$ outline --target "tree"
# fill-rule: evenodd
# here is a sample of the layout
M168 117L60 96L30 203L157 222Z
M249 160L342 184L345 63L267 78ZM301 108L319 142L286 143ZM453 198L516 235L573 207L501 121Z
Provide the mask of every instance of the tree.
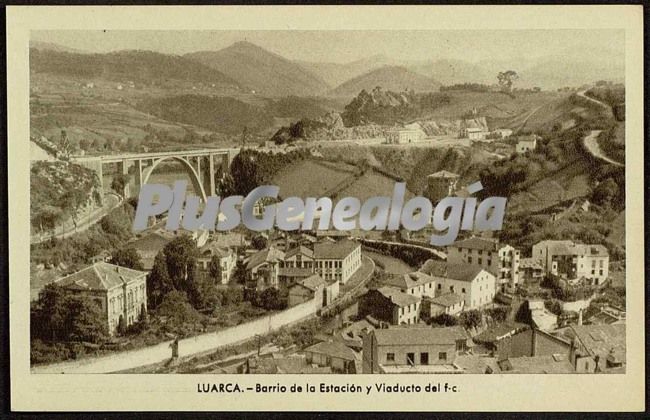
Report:
M470 310L460 314L460 322L466 329L475 328L481 325L482 320L481 313L477 310Z
M103 321L103 314L100 305L87 297L79 296L73 296L68 299L66 307L68 312L66 329L69 331L69 338L74 341L85 341L95 343L101 342L107 335L106 325Z
M213 255L208 265L209 276L217 282L221 282L222 274L222 272L220 260L218 256L217 255Z
M598 184L594 189L592 193L592 200L595 204L603 206L611 204L612 200L618 195L619 188L616 182L611 178L607 178L606 180Z
M512 70L508 70L504 72L499 72L497 77L499 85L507 92L509 93L512 91L512 87L514 83L519 78L518 73Z
M74 152L74 148L65 130L61 130L59 144L60 150L63 157L63 158L68 159L72 154Z
M157 311L160 315L168 317L168 319L171 325L176 328L180 327L186 323L194 323L200 319L200 315L189 302L188 299L187 294L181 291L173 291L165 295Z
M268 244L268 241L264 237L260 235L257 235L252 238L251 243L252 247L256 249L257 250L261 250L266 248Z
M169 276L167 269L164 252L162 251L156 255L152 269L147 278L147 286L148 300L151 306L155 308L161 303L164 296L174 290L173 284Z
M132 269L137 270L143 270L144 268L140 256L137 251L134 247L130 246L131 247L117 249L112 253L111 260L113 264Z
M444 313L443 313L436 316L431 319L432 323L443 326L457 326L459 321L457 317Z
M160 298L169 292L175 290L185 292L194 307L199 308L204 305L202 291L203 287L202 283L202 279L196 272L196 256L198 252L195 244L191 238L187 235L183 235L175 238L164 247L158 254L154 263L154 269L150 275L151 279L150 282L153 289L159 295L155 298Z
M256 294L253 302L255 306L261 307L267 310L278 310L286 308L287 304L286 300L284 299L279 290L273 287L265 289L261 292Z
M45 205L41 207L33 210L31 220L33 226L38 227L40 232L45 232L53 230L56 226L62 219L63 213L60 208L49 205Z
M117 193L121 195L125 195L125 189L126 185L128 185L130 178L128 174L119 174L119 173L114 175L111 184L111 188Z
M35 335L46 340L52 340L63 339L64 335L63 333L67 315L67 297L64 289L59 286L55 283L49 283L39 292L39 296L35 306L32 308L31 319L31 327L34 331Z

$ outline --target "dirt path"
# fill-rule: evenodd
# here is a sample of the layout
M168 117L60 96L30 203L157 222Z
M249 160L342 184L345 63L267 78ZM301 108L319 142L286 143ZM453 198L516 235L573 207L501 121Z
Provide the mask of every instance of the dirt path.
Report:
M624 167L624 165L620 163L613 160L606 156L600 147L597 140L602 130L592 130L583 140L585 146L591 155L610 164L620 167Z
M64 238L86 230L95 224L111 211L119 206L124 202L123 198L114 194L106 194L104 198L104 205L100 208L96 209L81 217L76 226L69 220L65 222L64 227L56 229L56 233L38 234L31 235L30 244L37 244L48 240L53 237L60 238Z

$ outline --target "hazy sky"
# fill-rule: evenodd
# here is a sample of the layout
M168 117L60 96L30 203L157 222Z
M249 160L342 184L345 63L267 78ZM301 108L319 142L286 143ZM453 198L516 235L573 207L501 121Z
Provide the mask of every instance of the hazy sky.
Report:
M487 59L500 59L509 60L519 57L535 57L560 53L566 50L580 49L584 53L600 54L623 53L624 32L620 30L489 30L408 31L398 30L364 31L229 31L32 31L32 40L56 43L68 47L93 52L103 52L128 49L140 49L179 54L203 50L218 50L238 41L246 40L290 59L328 62L347 62L379 54L401 60L461 59L474 62Z

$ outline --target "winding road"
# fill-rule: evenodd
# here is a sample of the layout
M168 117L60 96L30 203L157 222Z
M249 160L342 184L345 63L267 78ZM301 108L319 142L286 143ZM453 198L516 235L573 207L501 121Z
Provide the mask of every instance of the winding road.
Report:
M593 156L610 164L620 167L624 167L624 165L611 159L605 155L597 141L598 137L603 130L592 130L583 140L585 147L589 152Z
M624 167L626 165L613 160L607 156L600 147L597 140L602 130L592 130L583 140L584 145L591 155L610 164L620 167ZM597 105L607 110L608 114L613 118L614 118L613 112L610 106L596 99L586 95L586 91L590 88L587 88L577 92L577 95L588 101Z

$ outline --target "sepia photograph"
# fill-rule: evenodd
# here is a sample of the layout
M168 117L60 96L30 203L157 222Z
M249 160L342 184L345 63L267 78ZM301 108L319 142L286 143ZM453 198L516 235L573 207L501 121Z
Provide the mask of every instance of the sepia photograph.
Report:
M33 31L30 39L31 361L34 373L400 373L532 373L537 374L624 373L626 365L625 184L625 86L623 30L465 31ZM429 244L432 229L339 230L327 222L286 231L273 224L259 232L240 225L231 230L171 228L168 210L149 217L144 231L134 233L132 227L141 189L146 183L171 185L186 180L188 194L201 198L201 212L208 196L245 196L261 184L279 186L279 195L256 201L255 215L288 197L357 198L392 196L394 183L406 183L406 197L425 197L435 204L447 197L470 198L467 186L479 180L483 187L474 200L497 195L508 199L503 229L495 231L462 230L454 242L442 247Z

